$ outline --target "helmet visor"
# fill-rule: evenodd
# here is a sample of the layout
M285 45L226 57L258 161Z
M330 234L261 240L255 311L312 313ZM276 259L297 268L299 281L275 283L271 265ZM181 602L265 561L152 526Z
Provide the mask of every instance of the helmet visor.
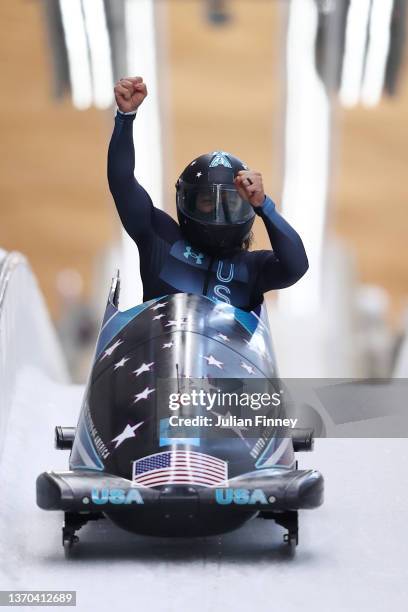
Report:
M182 211L188 216L194 219L214 224L236 224L243 223L249 220L254 214L253 208L249 202L241 198L237 190L230 185L214 184L205 188L191 187L184 185L180 188L178 195L178 204Z

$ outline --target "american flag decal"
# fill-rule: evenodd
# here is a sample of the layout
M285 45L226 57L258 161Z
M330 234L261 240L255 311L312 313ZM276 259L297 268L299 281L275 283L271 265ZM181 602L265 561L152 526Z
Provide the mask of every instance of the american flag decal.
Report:
M184 450L174 450L157 453L140 459L133 462L133 481L144 486L151 487L168 484L195 484L209 487L222 484L228 479L227 462L206 454Z

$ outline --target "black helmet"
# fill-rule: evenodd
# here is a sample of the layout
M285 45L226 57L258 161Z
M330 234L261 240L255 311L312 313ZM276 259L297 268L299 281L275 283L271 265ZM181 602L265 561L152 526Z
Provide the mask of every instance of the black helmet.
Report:
M243 242L248 238L255 216L253 208L249 202L241 198L234 184L234 179L238 172L247 169L246 165L239 159L223 151L218 151L202 155L190 163L180 176L176 184L177 196L177 213L181 229L187 240L197 247L210 254L222 255L241 247Z

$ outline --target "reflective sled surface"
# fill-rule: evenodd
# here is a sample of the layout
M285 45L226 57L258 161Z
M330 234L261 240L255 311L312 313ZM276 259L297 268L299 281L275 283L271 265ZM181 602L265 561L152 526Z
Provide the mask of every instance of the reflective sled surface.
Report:
M195 380L202 389L232 392L244 386L253 390L276 389L278 374L266 313L262 310L260 316L237 309L228 304L193 294L176 294L149 301L126 311L118 311L119 281L117 276L113 282L100 332L77 428L56 427L56 447L71 449L68 470L64 472L45 472L37 478L37 503L43 509L64 511L63 544L68 550L78 539L75 533L87 521L107 517L120 527L135 533L164 536L198 536L218 534L235 529L254 516L272 519L287 529L286 540L293 545L298 541L298 510L317 507L323 502L323 477L316 470L298 470L294 451L312 449L312 432L276 429L262 424L255 428L239 427L232 420L234 410L227 406L212 405L211 416L230 419L231 424L211 435L199 425L189 432L175 435L170 426L172 413L169 407L169 395L178 396ZM192 415L191 411L180 405L177 414Z

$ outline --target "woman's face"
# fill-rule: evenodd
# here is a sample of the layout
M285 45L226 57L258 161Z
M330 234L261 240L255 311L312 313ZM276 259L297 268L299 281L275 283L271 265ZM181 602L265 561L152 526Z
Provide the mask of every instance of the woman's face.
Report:
M202 192L197 194L196 205L197 210L203 213L208 214L214 210L215 204L213 200L210 195Z

